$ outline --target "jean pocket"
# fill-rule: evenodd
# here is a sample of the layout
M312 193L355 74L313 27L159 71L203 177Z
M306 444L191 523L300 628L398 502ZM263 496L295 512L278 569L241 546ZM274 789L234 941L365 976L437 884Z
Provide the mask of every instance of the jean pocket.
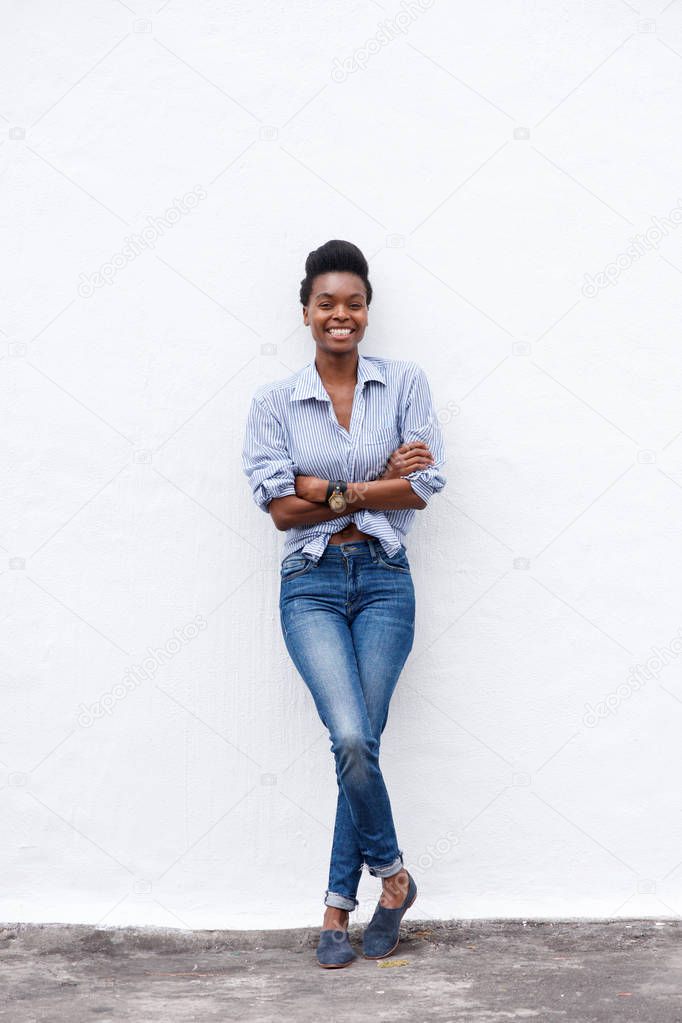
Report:
M411 570L405 548L401 545L400 550L390 557L386 553L382 548L377 551L378 560L382 566L395 571L410 574Z
M288 580L305 574L312 569L314 563L312 559L295 552L285 558L280 567L280 577L282 581Z

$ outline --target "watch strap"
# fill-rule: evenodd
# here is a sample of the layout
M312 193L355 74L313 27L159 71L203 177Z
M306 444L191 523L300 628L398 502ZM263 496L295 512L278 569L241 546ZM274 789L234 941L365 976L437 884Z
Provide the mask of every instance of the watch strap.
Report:
M346 481L340 480L329 480L325 500L328 504L330 498L333 493L338 492L343 495L347 491L348 485Z

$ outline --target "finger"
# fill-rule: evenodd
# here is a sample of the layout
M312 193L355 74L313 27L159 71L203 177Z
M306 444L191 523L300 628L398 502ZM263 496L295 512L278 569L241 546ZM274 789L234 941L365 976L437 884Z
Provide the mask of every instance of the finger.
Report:
M397 467L402 475L418 469L427 468L433 464L433 459L424 458L420 456L421 457L402 459Z
M399 449L395 454L399 457L406 458L427 457L432 457L431 451L425 446L417 448L404 450Z
M415 441L411 442L407 442L400 446L397 450L400 451L405 451L418 448L423 449L429 450L425 442Z
M422 447L409 450L402 452L400 451L396 452L398 458L407 459L413 459L420 458L433 459L433 455L427 446Z

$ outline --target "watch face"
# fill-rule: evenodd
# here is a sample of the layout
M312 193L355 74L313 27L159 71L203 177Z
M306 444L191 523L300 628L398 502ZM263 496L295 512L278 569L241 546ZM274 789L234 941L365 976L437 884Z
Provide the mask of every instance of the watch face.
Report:
M337 511L341 511L345 509L347 502L341 493L333 493L329 499L329 505L332 510Z

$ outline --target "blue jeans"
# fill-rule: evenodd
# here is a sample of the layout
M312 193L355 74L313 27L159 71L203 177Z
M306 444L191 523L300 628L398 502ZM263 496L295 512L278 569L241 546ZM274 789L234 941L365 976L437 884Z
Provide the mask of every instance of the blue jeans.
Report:
M386 724L390 699L414 641L415 597L411 572L404 545L390 559L377 540L367 540L328 545L317 563L297 551L287 557L280 565L280 619L285 644L294 664L313 697L319 715L330 736L338 786L337 807L325 904L352 911L358 904L357 891L364 861L371 875L388 878L403 868L403 852L398 846L388 793L379 765L380 738Z

